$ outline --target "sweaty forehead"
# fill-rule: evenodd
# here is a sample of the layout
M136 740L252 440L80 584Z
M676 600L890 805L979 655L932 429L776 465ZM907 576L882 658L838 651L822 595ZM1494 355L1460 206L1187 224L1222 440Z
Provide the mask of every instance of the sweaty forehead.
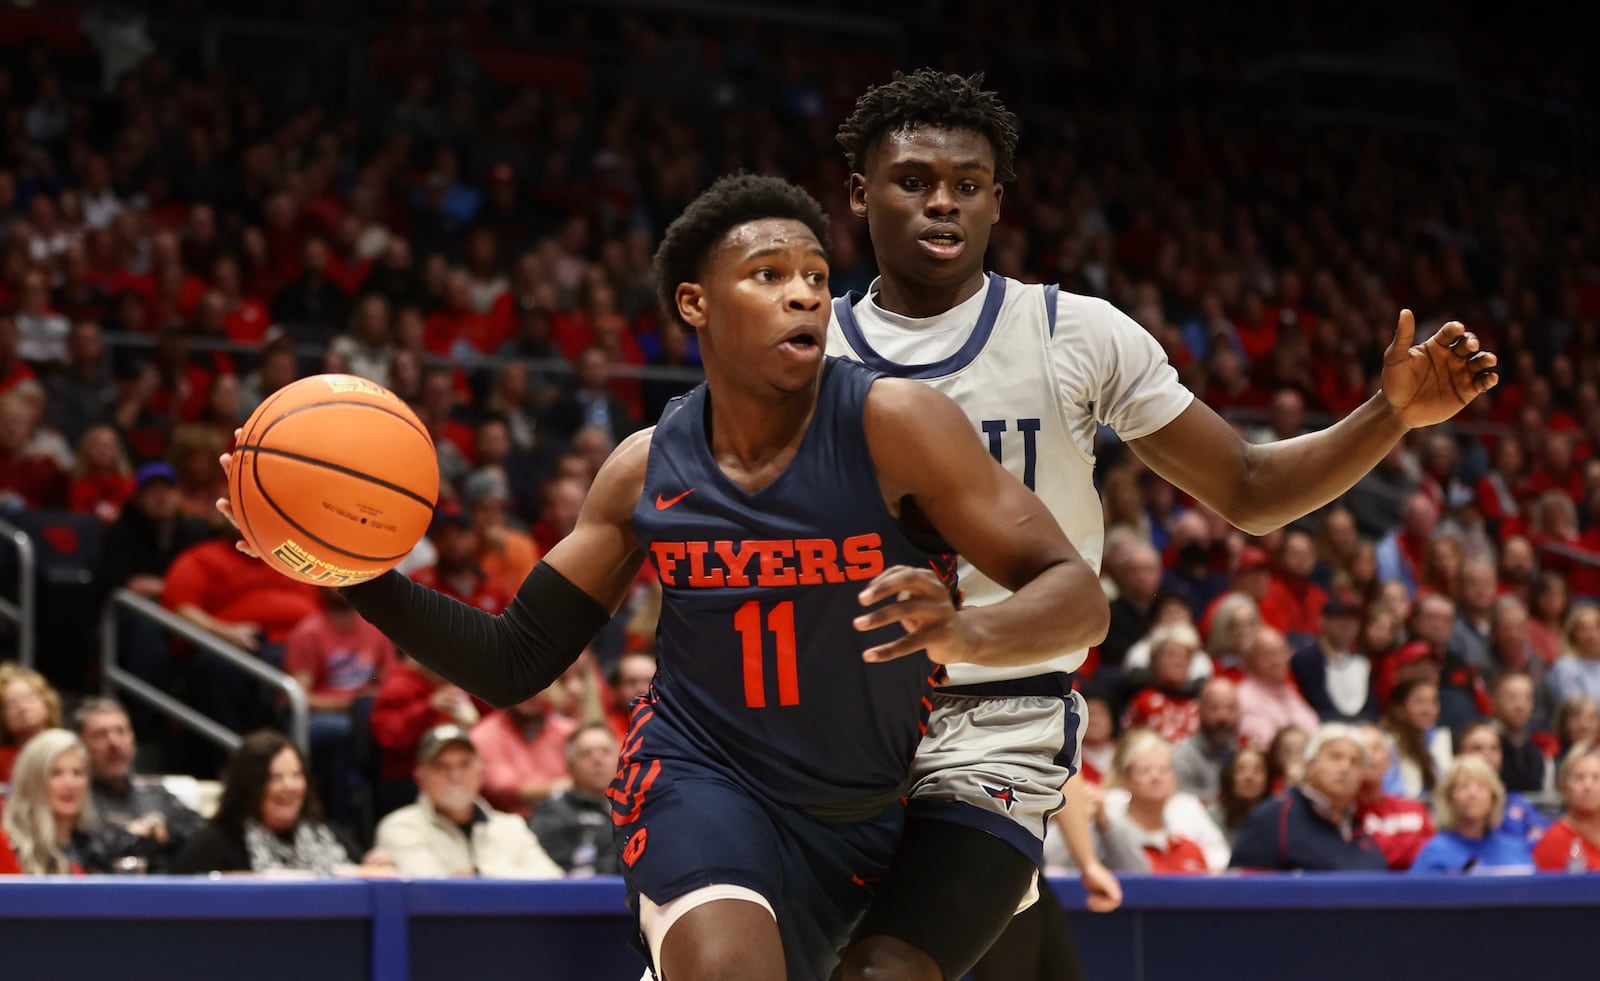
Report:
M780 218L768 218L743 223L732 228L723 236L718 249L725 257L736 258L756 252L777 249L821 250L821 246L815 235L805 223L794 219Z
M986 137L974 130L912 125L887 134L871 156L872 164L880 166L915 163L938 167L974 167L994 172L994 151Z

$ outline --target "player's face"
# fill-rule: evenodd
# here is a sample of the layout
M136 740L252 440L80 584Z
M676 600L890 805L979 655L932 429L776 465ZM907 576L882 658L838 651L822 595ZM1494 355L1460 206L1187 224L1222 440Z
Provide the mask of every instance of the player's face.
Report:
M987 139L974 131L933 128L919 128L888 135L866 159L866 174L852 174L850 186L851 211L868 220L869 232L881 271L915 285L951 288L981 274L992 225L998 220L1003 188L995 182L995 154Z
M800 392L814 385L822 360L830 303L827 255L807 225L793 219L764 219L739 225L729 231L707 259L700 283L679 284L677 295L680 312L698 334L708 372L746 387L752 382L786 393Z

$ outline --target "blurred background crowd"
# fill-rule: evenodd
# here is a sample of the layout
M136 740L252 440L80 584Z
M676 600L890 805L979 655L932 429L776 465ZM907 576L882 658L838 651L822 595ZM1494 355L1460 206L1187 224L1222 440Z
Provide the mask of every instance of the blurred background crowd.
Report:
M1372 394L1400 308L1414 309L1423 333L1460 318L1500 357L1501 384L1446 427L1413 434L1342 500L1288 529L1251 539L1179 494L1103 432L1097 472L1108 532L1103 571L1113 627L1078 679L1091 701L1085 756L1098 841L1115 868L1150 871L1300 867L1423 866L1600 868L1600 263L1594 64L1573 34L1523 21L1512 44L1497 13L1445 35L1428 6L1383 10L1390 34L1375 41L1358 9L1245 2L1222 29L1208 10L1152 1L1105 7L1016 2L976 18L934 1L879 19L839 2L792 10L485 0L297 3L271 15L240 3L171 0L144 5L0 4L0 514L32 535L43 556L36 671L0 665L0 781L11 781L4 826L22 871L394 868L409 874L583 875L615 871L605 795L630 699L650 684L657 591L646 570L626 608L557 687L497 713L397 653L336 594L294 584L237 553L213 506L234 427L279 386L316 371L354 372L406 398L435 437L444 484L434 526L401 570L484 610L500 611L541 554L570 531L600 462L698 378L696 345L658 316L649 261L663 227L715 176L740 169L779 174L805 185L833 215L833 291L865 290L875 272L864 225L849 214L835 128L864 88L903 66L982 71L1023 122L1018 167L988 258L999 273L1110 299L1156 337L1186 384L1255 441L1285 439L1340 419ZM285 708L238 672L127 609L112 617L120 665L247 737L229 759L159 712L100 699L98 611L123 588L298 680L310 704L309 753L284 738ZM1263 853L1247 832L1250 814L1296 802L1341 827L1339 847ZM222 780L219 800L207 796L171 773Z

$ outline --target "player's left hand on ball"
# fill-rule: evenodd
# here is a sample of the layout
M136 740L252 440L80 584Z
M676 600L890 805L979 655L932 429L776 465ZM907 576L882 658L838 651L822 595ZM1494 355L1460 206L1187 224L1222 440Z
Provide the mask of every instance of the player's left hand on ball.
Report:
M866 607L892 596L893 603L859 616L852 622L856 629L863 632L899 622L907 634L892 642L870 648L862 654L864 660L874 662L887 661L925 650L931 660L941 664L961 660L966 651L968 639L960 628L959 617L948 588L931 570L894 565L876 577L859 595L860 602Z
M215 505L219 513L237 530L238 522L232 510L231 502L226 498L219 498ZM231 469L233 458L231 453L224 453L219 458L219 463L224 473L225 481L231 477ZM261 557L247 545L243 538L234 543L237 550L252 557ZM234 434L236 444L242 433L242 429L235 429Z

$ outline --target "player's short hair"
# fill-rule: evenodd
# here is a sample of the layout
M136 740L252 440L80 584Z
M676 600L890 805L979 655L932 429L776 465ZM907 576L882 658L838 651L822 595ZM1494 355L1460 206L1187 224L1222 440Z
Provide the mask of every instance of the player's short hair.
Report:
M668 226L654 257L658 299L667 317L681 328L692 333L694 329L682 319L677 310L676 294L679 284L698 281L711 252L728 232L745 223L766 219L793 219L806 225L816 237L826 254L829 250L829 221L820 204L802 188L778 178L741 173L720 178L695 200Z
M983 89L983 73L964 76L924 68L908 75L897 71L890 82L869 88L857 101L854 110L839 127L837 139L853 172L864 173L868 157L888 135L925 127L976 132L989 142L995 156L995 180L1001 184L1015 180L1014 157L1018 138L1017 117L1003 106L996 92Z

